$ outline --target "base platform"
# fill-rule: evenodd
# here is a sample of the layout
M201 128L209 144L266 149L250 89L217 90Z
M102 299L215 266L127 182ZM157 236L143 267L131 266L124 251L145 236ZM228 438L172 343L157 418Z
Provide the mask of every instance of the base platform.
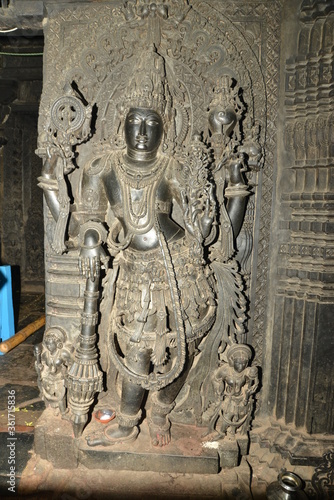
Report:
M81 465L90 469L130 470L174 473L217 474L222 467L234 467L238 465L240 452L238 444L234 441L224 440L220 444L207 442L202 438L203 428L187 425L173 424L171 429L172 439L171 443L165 447L156 447L151 444L148 427L145 419L141 424L139 434L135 442L114 445L106 447L100 445L94 447L88 446L85 437L93 433L100 432L102 433L108 424L103 424L93 420L88 424L80 438L74 438L71 422L67 421L56 415L53 409L47 407L35 426L35 451L41 458L49 461L55 467L61 469L68 469L75 468Z

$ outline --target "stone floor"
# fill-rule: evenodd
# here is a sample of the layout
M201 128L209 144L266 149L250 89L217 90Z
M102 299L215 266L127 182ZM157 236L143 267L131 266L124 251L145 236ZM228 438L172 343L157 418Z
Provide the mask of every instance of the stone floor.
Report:
M10 459L7 446L8 442L8 396L15 392L15 427L16 435L15 456L16 480L18 484L23 472L30 457L33 446L34 433L34 426L45 407L44 403L40 400L36 380L34 364L33 345L42 341L43 329L40 329L11 351L0 356L0 439L1 443L0 466L0 497L2 498L9 491L7 482L10 464L7 463ZM20 307L15 307L16 333L42 316L44 312L44 296L40 294L25 294L20 297Z
M276 480L278 473L284 468L295 472L309 483L314 471L311 467L293 466L279 454L273 453L267 448L262 448L255 442L251 444L249 456L243 458L239 467L232 469L224 469L218 474L190 474L130 471L93 470L80 466L74 470L55 469L50 463L36 455L33 450L34 427L45 406L39 397L34 366L33 346L41 341L44 329L40 329L21 344L7 354L0 357L0 438L1 442L0 469L0 498L5 499L14 497L34 499L88 500L111 499L199 499L208 500L221 498L226 499L264 499L267 484ZM15 420L16 431L15 452L16 467L15 494L7 490L10 486L9 467L10 449L8 445L8 416L7 407L9 390L15 392L16 403ZM21 297L17 331L44 314L44 296L31 294Z

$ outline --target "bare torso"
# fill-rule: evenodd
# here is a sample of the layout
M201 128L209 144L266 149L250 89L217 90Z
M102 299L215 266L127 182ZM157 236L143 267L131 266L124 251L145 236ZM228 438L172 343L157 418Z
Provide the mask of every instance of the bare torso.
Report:
M158 225L168 241L175 241L184 237L184 230L177 224L172 219L170 215L171 209L171 202L173 195L169 181L163 175L161 179L157 181L155 186L134 187L122 184L122 180L120 180L115 169L113 167L102 176L105 191L111 208L121 224L126 238L129 233L133 234L129 247L139 251L148 251L158 247L159 243L157 232Z

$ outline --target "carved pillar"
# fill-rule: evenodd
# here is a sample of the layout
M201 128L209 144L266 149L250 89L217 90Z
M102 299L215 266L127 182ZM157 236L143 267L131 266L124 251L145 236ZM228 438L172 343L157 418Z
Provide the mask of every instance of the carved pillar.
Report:
M277 279L273 313L270 380L265 381L268 393L269 412L281 422L305 431L309 434L334 434L333 395L334 391L333 290L333 128L334 121L333 92L334 85L333 74L334 7L331 2L305 2L301 4L298 41L291 37L285 52L293 55L286 61L285 82L285 113L280 117L284 137L280 157L280 177L275 226L279 232L273 238L277 244L277 278L272 274L272 282ZM294 2L290 8L296 8L298 4ZM291 33L297 33L295 26ZM304 457L309 454L304 449Z

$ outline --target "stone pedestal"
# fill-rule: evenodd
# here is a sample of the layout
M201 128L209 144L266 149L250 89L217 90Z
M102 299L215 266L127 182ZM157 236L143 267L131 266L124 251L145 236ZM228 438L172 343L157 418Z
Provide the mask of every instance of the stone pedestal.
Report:
M87 445L85 438L92 433L104 431L106 425L93 420L88 424L81 438L75 439L71 423L56 415L53 409L48 408L40 418L35 428L35 452L42 458L52 463L55 468L70 469L82 465L90 469L128 470L177 473L216 474L220 471L219 455L224 457L223 467L231 467L238 464L238 447L235 442L234 449L226 448L226 454L223 449L219 450L204 445L201 436L204 429L193 426L183 426L179 424L172 424L172 442L166 447L161 448L152 446L146 421L141 424L139 436L135 442L107 447L101 446L91 447ZM225 449L225 442L222 447Z

